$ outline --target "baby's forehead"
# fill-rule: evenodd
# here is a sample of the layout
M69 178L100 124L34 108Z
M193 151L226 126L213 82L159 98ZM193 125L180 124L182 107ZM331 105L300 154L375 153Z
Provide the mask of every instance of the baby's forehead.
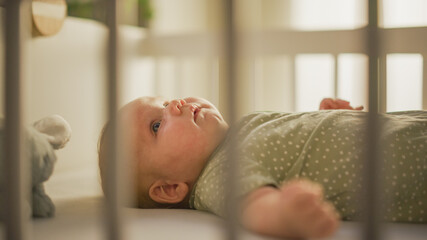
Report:
M137 114L157 105L162 105L165 101L166 103L167 99L162 97L140 97L130 102L121 108L123 109L119 110L124 114Z

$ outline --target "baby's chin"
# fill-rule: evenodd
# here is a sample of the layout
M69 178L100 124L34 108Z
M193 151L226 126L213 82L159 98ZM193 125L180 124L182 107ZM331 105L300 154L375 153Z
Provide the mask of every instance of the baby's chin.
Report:
M220 136L219 139L220 137L220 141L223 141L225 137L227 132L228 132L229 127L227 123L223 123L225 124L222 124L218 131Z

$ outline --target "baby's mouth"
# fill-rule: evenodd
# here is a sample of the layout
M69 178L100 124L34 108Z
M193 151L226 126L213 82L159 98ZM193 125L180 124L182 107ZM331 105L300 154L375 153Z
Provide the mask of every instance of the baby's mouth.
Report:
M199 114L200 110L198 106L194 106L194 110L193 112L194 118L194 120L195 122L198 116L198 112Z

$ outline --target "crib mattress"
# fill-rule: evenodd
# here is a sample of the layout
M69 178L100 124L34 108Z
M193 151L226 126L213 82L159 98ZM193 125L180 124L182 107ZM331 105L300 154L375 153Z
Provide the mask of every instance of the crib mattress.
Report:
M150 209L125 209L124 234L124 239L174 239L178 240L199 239L210 240L225 239L224 221L216 216L203 212L192 210ZM105 230L103 223L103 202L101 197L90 197L84 198L62 200L56 203L57 209L56 217L49 219L36 219L32 225L33 239L47 240L50 239L60 239L64 240L71 239L91 240L102 239L106 239ZM415 224L384 224L384 239L397 240L423 240L427 239L427 225ZM361 239L360 232L361 224L354 222L341 222L340 227L336 234L328 239L335 240L342 239L351 240ZM256 235L240 229L239 231L240 239L256 240L267 239L276 239L268 237Z

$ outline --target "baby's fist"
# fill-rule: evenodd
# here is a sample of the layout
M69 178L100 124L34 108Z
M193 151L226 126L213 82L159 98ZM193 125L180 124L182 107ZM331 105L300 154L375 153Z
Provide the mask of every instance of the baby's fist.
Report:
M320 185L314 183L306 180L295 180L284 184L281 188L284 211L288 212L292 218L287 223L291 225L295 232L290 235L311 238L316 238L329 236L334 233L338 226L338 215L336 212L334 207L323 199L323 191Z

